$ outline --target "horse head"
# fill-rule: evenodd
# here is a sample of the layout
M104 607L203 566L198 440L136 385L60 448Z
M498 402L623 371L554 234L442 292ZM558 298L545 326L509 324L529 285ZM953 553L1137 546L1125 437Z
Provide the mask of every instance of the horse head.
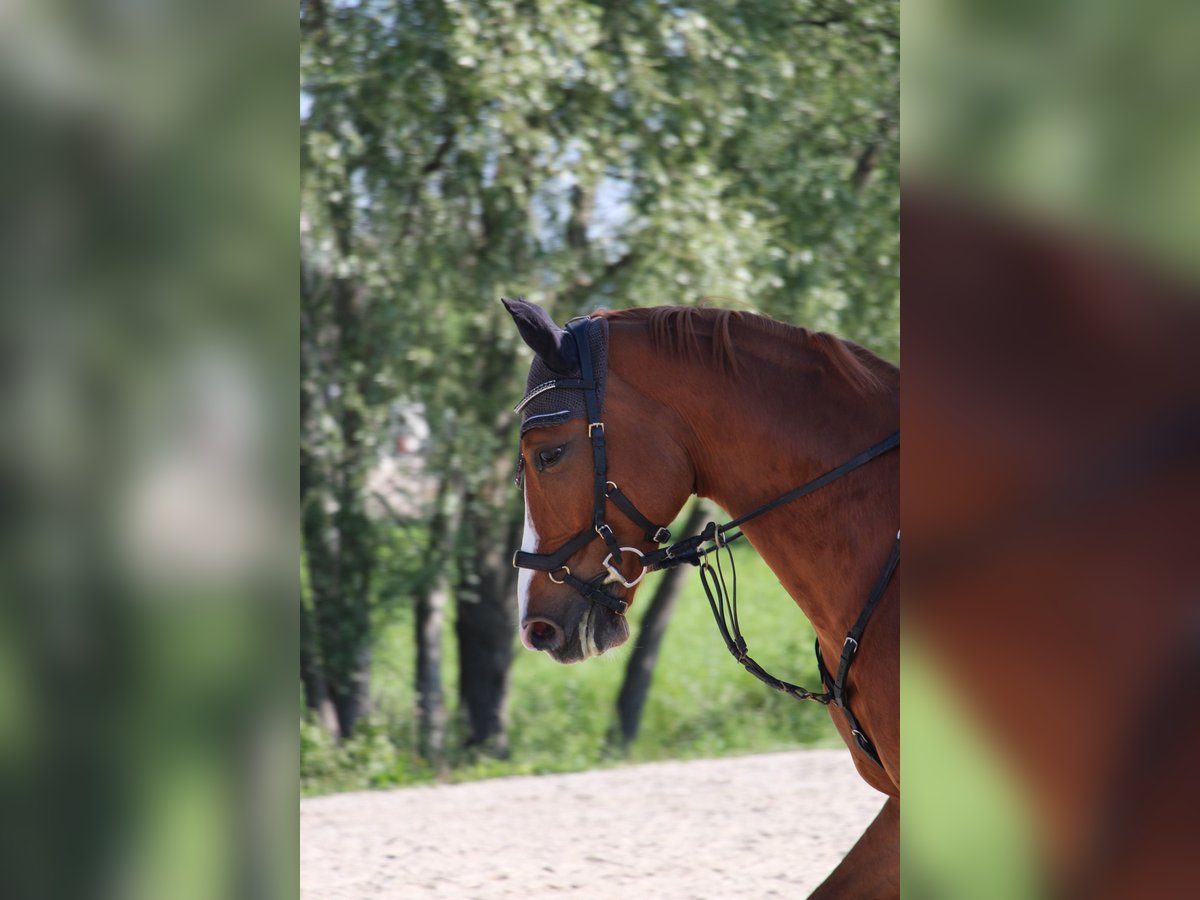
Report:
M681 435L674 433L672 417L650 395L635 389L613 369L605 318L576 319L563 330L541 308L521 300L503 300L524 341L534 352L525 396L518 408L522 416L519 469L523 476L525 519L522 547L513 558L520 571L518 586L520 635L526 648L544 651L560 663L578 662L624 643L630 635L624 612L632 603L644 571L638 560L670 536L659 523L669 523L691 493L694 477Z

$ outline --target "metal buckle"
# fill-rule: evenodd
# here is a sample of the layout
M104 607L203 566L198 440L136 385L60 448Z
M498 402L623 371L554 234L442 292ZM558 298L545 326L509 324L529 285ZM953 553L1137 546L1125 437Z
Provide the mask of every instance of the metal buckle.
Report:
M553 578L556 571L564 571L568 577L571 573L569 567L563 565L560 570L555 570L547 573L548 578L553 582L557 584L561 584L565 583L565 577L561 580Z
M593 436L593 431L598 428L603 436L604 432L604 424L601 420L601 422L597 422L589 423L588 430L589 439Z
M644 577L646 573L647 569L643 566L640 574L634 580L630 581L626 580L623 575L611 562L613 554L610 552L603 562L603 567L610 573L610 577L606 579L606 583L615 581L628 589L632 588L638 584ZM622 552L629 551L635 554L640 560L643 556L642 552L635 547L619 547Z
M854 645L852 653L856 653L859 645L857 640L848 635L844 642L844 648L846 644L853 643Z
M652 539L656 543L660 544L669 542L671 535L670 531L666 528L660 526L656 531Z
M607 544L609 539L604 532L607 531L609 535L616 539L610 526L606 523L601 523L603 524L593 527L598 536Z
M517 556L522 551L514 551L511 562L513 568L520 568L517 562Z

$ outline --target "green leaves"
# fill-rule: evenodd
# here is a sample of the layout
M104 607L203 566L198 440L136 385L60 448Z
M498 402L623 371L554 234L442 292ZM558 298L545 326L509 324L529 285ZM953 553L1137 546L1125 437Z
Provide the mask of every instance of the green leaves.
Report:
M501 292L525 294L564 318L595 307L690 302L706 296L854 338L889 355L898 351L898 195L896 3L697 3L455 2L305 6L301 84L306 97L303 137L304 258L314 277L308 299L314 326L305 332L312 376L340 391L338 404L360 402L364 429L383 428L386 405L399 400L455 411L453 435L446 420L431 421L440 457L487 468L478 449L498 447L509 439L498 413L519 390L524 361L494 308ZM356 338L332 327L334 287L352 294Z
M487 309L502 291L527 294L565 317L596 306L692 301L713 294L794 322L840 332L892 355L898 346L897 4L781 3L608 4L550 0L517 3L456 1L305 7L302 89L311 101L303 125L306 258L319 271L365 290L366 363L398 397L465 404L461 426L495 432L495 406L518 388L521 364Z

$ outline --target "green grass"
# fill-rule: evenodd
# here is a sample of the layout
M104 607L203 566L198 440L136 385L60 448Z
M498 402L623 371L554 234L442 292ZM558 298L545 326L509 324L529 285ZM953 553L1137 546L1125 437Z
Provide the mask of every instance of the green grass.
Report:
M447 744L450 780L578 770L630 761L721 756L808 746L839 746L839 741L824 706L799 702L769 689L743 670L728 654L713 621L697 572L689 570L662 647L638 737L628 756L616 759L606 749L606 736L615 719L615 701L644 608L656 588L659 575L649 575L630 614L632 638L625 646L582 664L562 667L543 654L517 649L509 700L509 759L502 761L461 752L460 724L452 717ZM337 748L316 725L302 723L301 766L303 791L308 794L427 782L436 776L415 751L412 675L414 658L411 610L402 608L379 627L372 674L373 713L352 738ZM813 688L818 686L812 631L806 618L751 548L737 547L741 624L753 656L776 676ZM446 622L443 672L447 702L452 711L457 704L457 661L452 622Z

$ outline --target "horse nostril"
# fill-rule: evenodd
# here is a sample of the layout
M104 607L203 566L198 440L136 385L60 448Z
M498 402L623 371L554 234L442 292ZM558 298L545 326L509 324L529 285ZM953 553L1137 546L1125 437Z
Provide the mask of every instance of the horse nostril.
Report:
M530 650L549 651L557 649L564 643L565 636L561 627L547 619L533 619L526 622L522 634L523 642Z

